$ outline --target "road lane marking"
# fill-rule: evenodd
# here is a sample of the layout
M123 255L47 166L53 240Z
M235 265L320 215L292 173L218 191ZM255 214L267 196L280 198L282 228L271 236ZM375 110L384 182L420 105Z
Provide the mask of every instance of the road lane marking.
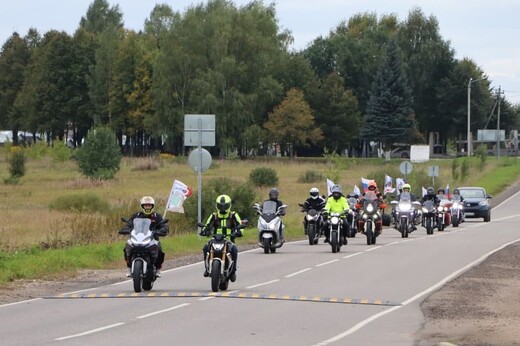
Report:
M308 271L312 269L313 268L306 268L302 270L301 270L285 276L285 278L289 278L300 274Z
M333 263L338 261L338 259L335 259L333 260L319 264L318 264L314 266L319 267Z
M55 339L56 341L60 341L69 339L83 336L91 334L102 331L120 326L126 324L123 322L119 322L121 323L117 323L110 325L98 328L88 331L72 335L61 337Z
M355 253L341 257L344 259L346 259L362 254L362 252L358 252L356 253Z
M276 280L273 280L266 282L250 286L246 287L248 289L254 288L262 286L267 285L280 281L279 279L274 279Z
M185 303L166 309L157 311L147 314L136 317L136 318L141 319L147 318L153 316L163 313L178 309L187 306L191 304L189 303Z
M383 246L374 246L376 247L372 247L368 249L364 250L364 252L369 252L380 248Z
M346 331L324 341L315 344L314 346L324 346L342 339L352 334L363 327L385 315L397 310L408 305L418 299L436 290L444 285L448 282L474 266L482 262L491 255L514 243L520 241L520 238L503 245L487 253L469 264L445 277L435 284L413 296L399 305L394 306L387 310L382 311L358 323Z

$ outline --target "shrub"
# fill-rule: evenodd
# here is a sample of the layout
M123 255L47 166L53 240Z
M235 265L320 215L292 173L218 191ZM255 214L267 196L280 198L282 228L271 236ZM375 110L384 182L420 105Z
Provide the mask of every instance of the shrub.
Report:
M72 155L72 150L68 147L62 141L56 140L55 142L54 140L52 147L49 152L50 155L55 162L65 162L71 159Z
M121 158L122 156L114 133L108 127L99 127L90 130L86 137L84 145L77 150L75 155L80 170L86 177L107 180L112 179L120 168Z
M260 167L262 168L257 168L250 172L250 181L256 186L274 186L278 185L279 178L278 180L277 174L275 170L271 168L266 168Z
M145 171L149 170L149 171L158 169L160 165L158 161L150 157L146 158L140 158L135 161L133 169L135 171Z
M100 197L92 193L86 193L82 194L75 194L56 198L49 206L51 209L63 211L88 212L100 212L104 213L109 211L110 207L109 203L105 201L100 199Z
M314 171L306 171L305 173L298 178L298 182L301 183L315 183L324 181L325 179L322 173Z
M24 151L20 149L16 150L13 150L13 151L9 160L10 166L9 170L10 172L11 177L16 179L24 176L26 171L25 166L26 161L26 157Z
M457 170L459 166L459 160L455 159L453 160L452 161L452 169L451 167L452 172L452 176L454 180L457 180L459 178L459 174Z
M461 176L462 180L465 180L469 175L469 167L470 169L469 161L468 159L464 159L461 166Z

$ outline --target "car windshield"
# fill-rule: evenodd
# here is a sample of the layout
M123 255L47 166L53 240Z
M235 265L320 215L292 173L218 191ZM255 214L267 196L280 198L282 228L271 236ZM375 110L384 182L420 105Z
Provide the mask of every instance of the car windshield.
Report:
M470 198L486 198L486 196L483 189L465 189L464 190L460 190L460 193L465 199Z

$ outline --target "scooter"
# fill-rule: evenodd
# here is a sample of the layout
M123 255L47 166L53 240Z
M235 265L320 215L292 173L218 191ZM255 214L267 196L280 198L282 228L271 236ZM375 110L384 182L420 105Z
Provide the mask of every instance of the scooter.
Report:
M287 205L282 205L277 210L277 202L268 200L261 205L257 203L254 204L253 209L259 214L258 225L258 245L263 248L265 254L271 253L275 253L277 249L281 247L285 241L282 235L285 228L284 224L280 216L282 215L287 207Z

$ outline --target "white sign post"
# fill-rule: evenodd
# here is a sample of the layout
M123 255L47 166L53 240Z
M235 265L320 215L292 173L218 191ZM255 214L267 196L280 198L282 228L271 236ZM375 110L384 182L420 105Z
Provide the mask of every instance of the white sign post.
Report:
M439 166L428 166L428 176L432 177L432 183L434 187L435 185L435 177L439 176Z
M208 151L202 148L202 146L215 146L215 114L186 114L184 120L184 146L194 146L199 147L190 153L188 160L190 167L196 171L198 175L198 223L200 223L202 219L201 211L202 195L202 172L206 171L211 164L211 156Z

